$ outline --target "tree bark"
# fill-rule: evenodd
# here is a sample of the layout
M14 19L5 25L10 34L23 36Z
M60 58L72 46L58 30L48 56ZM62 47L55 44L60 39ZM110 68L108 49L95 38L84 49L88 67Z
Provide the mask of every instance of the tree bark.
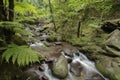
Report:
M13 21L14 17L14 0L9 0L9 21Z
M4 0L0 0L0 21L6 21L7 19L6 13L5 9L6 9L4 4L3 1Z
M49 1L49 6L51 15L52 21L54 25L54 29L56 33L57 30L56 25L53 14L52 5L50 0Z
M81 22L79 20L78 24L77 35L78 39L80 36L80 32Z

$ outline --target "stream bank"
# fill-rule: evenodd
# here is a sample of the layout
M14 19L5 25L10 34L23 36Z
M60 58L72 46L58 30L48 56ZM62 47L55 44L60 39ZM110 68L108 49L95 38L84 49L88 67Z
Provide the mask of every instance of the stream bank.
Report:
M46 57L46 58L51 60L59 58L61 51L65 51L65 53L69 53L68 56L73 56L72 52L73 53L75 53L79 51L83 53L91 60L95 62L97 68L103 75L111 80L119 80L119 71L120 73L119 64L119 60L120 60L119 56L114 55L116 54L116 53L113 55L114 51L111 52L112 49L109 49L109 44L113 46L114 46L114 43L118 45L117 51L119 47L119 41L120 41L118 35L119 37L119 30L116 29L118 28L112 28L114 29L110 32L109 33L105 31L107 29L101 28L102 29L98 28L97 29L95 28L93 29L89 28L83 33L81 33L85 36L82 36L82 38L84 41L85 42L75 43L74 45L74 42L68 41L70 43L65 42L61 42L61 38L60 35L57 35L53 33L49 33L52 27L52 24L47 24L40 28L38 28L35 30L36 38L35 36L32 42L38 41L34 44L39 44L38 47L32 47L33 49L41 54ZM76 72L73 69L73 73L75 72L75 74L80 72ZM79 77L78 77L74 79L76 80L79 79ZM116 50L116 46L112 48L114 49L115 48ZM119 54L119 50L117 53L118 55ZM53 41L54 42L49 42L49 41ZM77 67L78 63L77 64L75 67ZM106 26L110 26L112 25L108 25ZM102 25L106 25L106 22L105 24ZM43 33L40 34L40 32L41 32ZM82 79L84 80L84 78L81 78ZM75 38L76 40L78 39L76 38ZM72 59L68 60L71 61L71 60ZM83 74L82 72L81 76ZM42 42L43 44L40 43ZM36 33L37 31L38 33ZM86 38L87 36L87 40ZM41 47L42 45L42 49ZM118 40L115 40L116 39ZM75 46L72 46L73 45Z
M30 79L34 80L77 80L82 79L80 80L92 79L109 80L106 78L96 69L95 64L95 63L91 61L82 53L81 54L82 48L74 46L67 42L62 42L57 39L58 38L54 39L56 41L50 42L49 43L50 39L50 33L48 33L42 32L47 29L46 28L44 25L43 27L39 27L34 30L29 29L29 27L26 29L29 30L36 35L32 37L35 39L29 39L34 41L30 41L30 47L34 50L38 52L39 52L39 54L45 57L45 60L41 63L37 65L34 65L27 69L23 74L18 80L23 80L30 77ZM49 23L48 25L46 25L48 29L50 28L50 24ZM47 26L49 25L49 27ZM28 74L29 73L31 74Z
M52 39L51 37L51 33L48 32L52 29L52 24L50 23L51 24L39 25L33 25L36 27L29 27L29 24L25 29L33 33L35 35L29 36L24 36L23 38L29 45L32 49L36 51L41 55L45 57L45 59L43 62L39 63L33 64L27 67L23 71L19 71L16 69L15 70L13 69L14 72L18 71L19 72L12 75L12 80L23 80L27 79L36 80L60 80L77 80L82 79L80 80L90 79L94 79L107 80L108 77L111 80L119 80L119 59L120 61L119 54L119 30L117 29L113 30L112 33L107 33L101 29L94 29L94 35L91 34L86 36L87 35L83 33L82 39L87 38L85 37L89 38L86 40L85 39L83 44L82 42L79 44L73 44L69 42L61 41L61 36L59 35L56 36L56 34L52 33ZM65 63L61 64L63 59ZM64 65L60 67L58 67L60 65ZM57 66L57 69L56 67L55 67L53 66ZM86 72L89 71L90 69L90 72ZM112 47L110 46L111 44L112 46ZM12 73L11 71L10 75ZM19 75L15 75L15 74L17 74ZM62 60L61 58L62 55ZM116 45L117 43L117 47ZM114 53L115 51L115 55ZM65 74L64 72L65 70Z

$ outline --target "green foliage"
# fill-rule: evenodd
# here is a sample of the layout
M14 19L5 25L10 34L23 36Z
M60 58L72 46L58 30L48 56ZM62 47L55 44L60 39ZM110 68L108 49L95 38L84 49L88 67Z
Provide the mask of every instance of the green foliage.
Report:
M24 30L23 25L21 23L15 22L11 22L5 21L7 22L0 22L0 28L3 28L7 30L13 31L15 33L19 33L21 35L34 35L32 33L26 30Z
M54 32L53 31L47 40L51 42L56 41L57 41L57 34Z
M118 79L116 80L120 80L120 74L116 74L115 77Z
M100 72L107 77L108 77L112 80L119 80L119 75L114 74L104 68L103 65L98 63L97 65L96 65Z
M7 21L3 22L0 22L0 28L4 28L12 30L13 28L17 27L22 28L23 26L23 25L17 22L12 22Z
M31 63L39 62L41 57L37 54L38 53L32 50L27 46L22 45L24 46L18 46L14 44L10 44L12 45L9 45L7 50L3 53L2 58L3 60L4 58L7 62L11 63L9 62L12 61L14 65L16 62L19 66L23 66L28 65Z
M15 5L15 13L21 15L25 16L23 15L29 15L36 14L37 13L36 9L33 5L26 3L20 2L16 2Z
M26 30L19 28L14 28L14 32L17 33L21 34L22 35L34 35L32 33Z

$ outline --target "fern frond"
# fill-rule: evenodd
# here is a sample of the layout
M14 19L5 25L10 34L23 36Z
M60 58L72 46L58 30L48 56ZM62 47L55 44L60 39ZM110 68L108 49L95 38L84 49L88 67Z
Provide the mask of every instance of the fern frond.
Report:
M26 3L20 2L16 2L15 5L15 13L22 15L23 15L23 16L28 14L28 13L32 14L36 14L37 13L36 9L33 5Z
M16 27L22 28L24 26L22 24L17 22L12 22L7 21L3 22L0 22L0 28L12 29Z
M21 66L29 65L30 63L39 62L41 57L37 54L38 53L34 51L27 46L23 45L25 46L10 45L8 49L3 53L2 58L3 59L4 59L8 62L12 61L12 62L14 65L16 61L18 65Z
M22 35L34 35L29 31L25 30L21 28L16 28L18 27L14 28L14 32L17 33L21 34Z
M28 31L23 29L23 25L21 23L15 22L11 22L8 21L4 22L0 22L0 28L4 28L8 30L8 29L14 31L12 32L18 33L22 35L34 35L32 33Z

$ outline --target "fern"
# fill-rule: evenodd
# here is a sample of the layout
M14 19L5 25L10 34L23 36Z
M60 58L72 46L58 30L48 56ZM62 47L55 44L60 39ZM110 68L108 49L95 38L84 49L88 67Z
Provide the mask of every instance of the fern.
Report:
M10 29L10 30L16 27L22 28L23 26L23 25L17 22L12 22L7 21L3 22L0 22L0 28L3 28Z
M37 13L36 8L32 5L27 3L17 2L15 4L15 13L22 15L23 15L23 16L28 14L28 13L32 14L36 14Z
M31 64L29 63L39 62L41 57L37 54L38 53L34 51L27 46L23 45L25 46L18 46L14 44L10 45L9 45L7 50L3 53L2 58L4 60L8 62L8 64L11 60L13 64L17 63L19 66L23 66Z
M0 28L5 28L6 30L10 30L16 33L18 33L22 35L34 35L32 33L28 31L23 29L23 25L21 23L15 22L11 22L7 21L5 22L0 22Z
M120 80L120 74L116 74L115 77L119 80Z
M22 35L34 35L29 31L25 30L21 28L16 28L18 27L14 28L14 32L17 33L21 34Z

